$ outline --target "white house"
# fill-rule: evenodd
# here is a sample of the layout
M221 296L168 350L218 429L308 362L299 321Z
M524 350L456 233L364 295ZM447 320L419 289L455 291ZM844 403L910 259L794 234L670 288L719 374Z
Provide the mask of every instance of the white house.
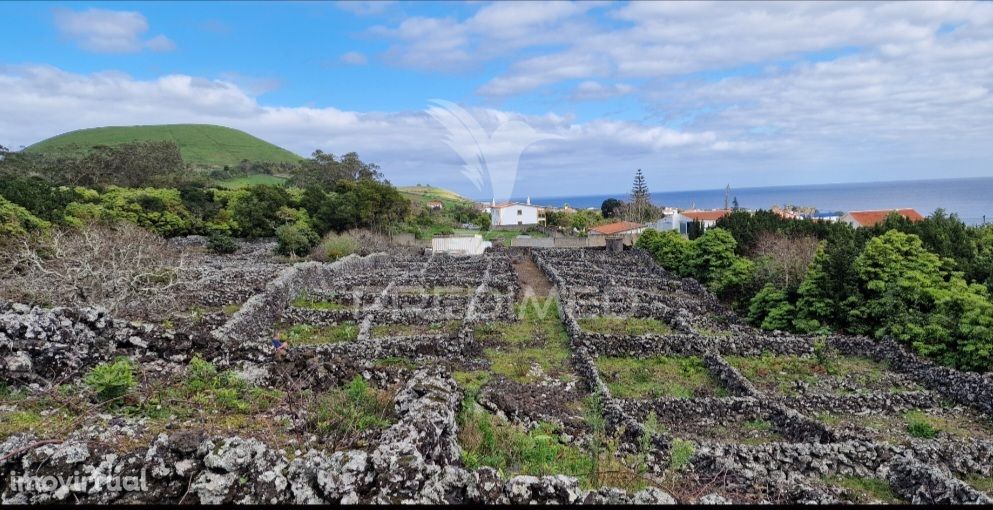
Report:
M537 206L531 205L530 197L525 204L510 202L501 204L491 203L490 209L491 221L492 226L535 225L544 224L544 213L542 208Z

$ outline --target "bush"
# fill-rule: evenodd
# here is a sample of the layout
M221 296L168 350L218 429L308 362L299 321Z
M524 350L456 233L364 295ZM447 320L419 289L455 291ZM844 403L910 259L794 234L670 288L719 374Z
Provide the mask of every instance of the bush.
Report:
M278 242L277 252L283 255L303 256L310 252L311 248L319 239L317 233L305 222L299 221L295 223L283 225L276 229L276 234Z
M927 420L927 416L919 411L910 411L905 416L905 420L907 424L907 431L912 437L926 439L930 439L935 437L939 431Z
M135 365L130 359L121 357L112 363L106 363L98 365L88 372L84 379L84 383L95 392L101 403L121 398L127 394L136 384L135 375Z
M219 233L212 233L209 237L207 247L210 251L216 254L230 254L238 250L238 245L230 236Z
M327 234L314 249L311 254L311 259L323 262L332 262L360 250L360 246L356 239L347 234L337 234L332 232Z
M392 406L390 395L386 392L372 389L361 376L357 375L344 389L333 390L318 400L308 415L308 425L309 429L326 436L330 436L333 441L343 440L366 430L388 426L390 422Z

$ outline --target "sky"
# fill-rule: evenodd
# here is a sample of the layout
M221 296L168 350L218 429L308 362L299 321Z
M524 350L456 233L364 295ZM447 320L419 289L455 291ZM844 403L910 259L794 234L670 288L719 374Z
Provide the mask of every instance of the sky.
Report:
M499 185L478 177L478 155L487 160L492 175L496 166L516 166L512 195L560 196L627 192L636 169L642 168L652 191L962 177L993 176L993 2L817 2L630 2L468 2L213 2L1 2L0 12L0 144L16 149L69 130L110 125L209 123L241 129L305 156L317 149L336 154L356 151L363 160L377 163L394 185L429 184L484 198ZM458 148L465 136L479 141L479 155ZM480 125L456 134L452 126L468 119Z

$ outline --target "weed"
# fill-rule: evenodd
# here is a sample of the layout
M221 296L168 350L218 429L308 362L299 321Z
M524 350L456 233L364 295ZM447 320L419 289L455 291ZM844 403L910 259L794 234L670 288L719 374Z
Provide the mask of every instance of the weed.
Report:
M599 316L578 319L578 321L584 330L595 333L638 336L649 334L655 334L662 335L671 333L671 328L664 322L651 318L631 318L615 316Z
M670 467L674 470L679 470L687 466L695 450L695 447L693 442L677 438L673 438L670 448Z
M843 488L847 490L855 503L867 503L875 501L879 501L890 503L898 501L890 485L887 481L876 478L870 478L855 476L835 476L822 478L826 484Z
M130 359L122 357L111 363L106 363L98 365L89 371L84 378L85 383L96 395L101 402L105 402L122 398L135 386L136 382L135 372L136 368L134 363Z
M282 331L290 345L318 345L356 341L360 327L353 321L346 321L339 324L325 327L317 327L307 324L298 324Z
M357 376L345 387L331 391L319 398L308 414L307 424L309 429L337 441L353 436L358 433L371 429L386 427L391 423L391 398L387 392L372 389L361 376Z
M934 438L938 434L939 430L933 426L925 414L918 410L908 411L904 416L906 424L906 430L912 437L926 439Z
M704 395L725 396L727 391L712 376L699 357L670 357L661 356L648 359L603 357L597 358L597 365L613 395L619 398L670 397L687 398Z

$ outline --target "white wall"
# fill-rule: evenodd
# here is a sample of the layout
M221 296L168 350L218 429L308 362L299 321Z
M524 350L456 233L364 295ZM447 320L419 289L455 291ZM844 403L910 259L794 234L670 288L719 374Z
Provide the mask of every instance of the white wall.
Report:
M510 205L510 206L494 208L491 211L491 225L538 225L538 207L526 205Z
M483 253L485 249L491 247L492 243L488 241L484 241L480 235L476 235L472 237L436 237L432 238L432 251L439 253L449 253L455 255L479 255Z

